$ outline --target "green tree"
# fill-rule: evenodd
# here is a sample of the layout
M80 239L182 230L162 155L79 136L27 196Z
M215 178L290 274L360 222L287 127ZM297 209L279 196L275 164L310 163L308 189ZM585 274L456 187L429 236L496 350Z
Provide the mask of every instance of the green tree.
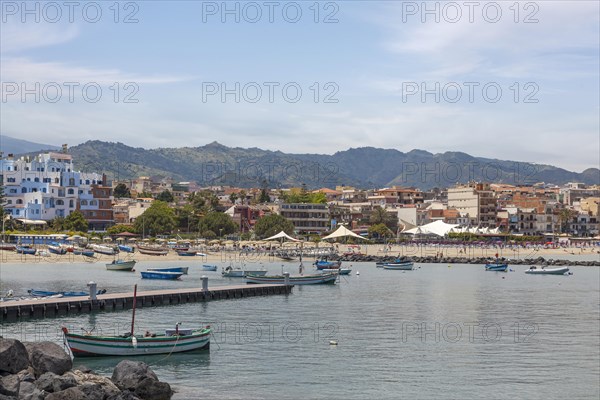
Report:
M125 232L136 233L136 228L132 225L119 224L112 226L107 229L107 233L111 235L114 235Z
M182 207L176 209L175 212L178 221L177 225L181 231L190 232L198 230L199 220L199 213L195 210L191 204L187 204Z
M396 231L398 222L397 215L388 212L380 206L376 206L372 211L369 218L369 221L372 225L383 224L393 231Z
M153 198L153 197L152 193L144 191L144 192L139 193L137 196L137 198Z
M117 184L113 192L114 197L117 198L130 198L131 194L129 189L124 183L120 183L118 184Z
M188 196L188 200L190 204L191 204L195 211L200 212L206 214L217 209L219 205L219 200L217 196L212 192L208 190L192 193Z
M64 217L56 217L50 221L49 225L54 231L59 232L66 230L66 222Z
M4 187L1 183L0 185L0 218L2 218L2 221L5 216L5 209L4 211L5 200Z
M392 237L394 236L394 234L385 224L381 223L375 225L373 225L368 229L368 233L370 237L372 237L380 239Z
M229 197L230 200L234 205L237 199L238 199L238 195L235 193L231 193Z
M204 216L201 220L199 225L200 227L200 232L203 233L207 231L211 231L220 235L220 236L234 233L238 229L235 223L230 216L224 213L220 212L210 212Z
M87 232L89 224L82 213L78 211L74 211L69 214L64 220L64 225L63 230L76 231L83 232Z
M170 234L176 226L176 219L174 210L165 202L157 200L153 202L149 208L135 220L134 226L136 230L136 232L153 236L161 234Z
M259 203L268 203L271 201L267 189L263 188L261 191L259 198Z
M259 219L256 223L254 229L256 235L261 238L264 238L272 236L282 231L283 231L289 235L293 234L295 228L292 222L282 216L278 214L270 214Z
M301 203L322 204L326 203L326 196L324 193L320 192L311 193L307 192L305 185L300 189L296 188L291 189L289 192L282 192L281 195L283 199L286 203Z
M559 215L559 220L562 234L563 233L569 233L570 231L570 223L573 219L577 217L577 213L575 210L568 208L564 208L560 210Z
M241 190L239 193L239 197L241 201L241 205L246 204L247 196L247 194L245 190Z
M162 201L167 203L171 203L174 202L174 197L172 193L168 190L165 190L156 196L156 200Z

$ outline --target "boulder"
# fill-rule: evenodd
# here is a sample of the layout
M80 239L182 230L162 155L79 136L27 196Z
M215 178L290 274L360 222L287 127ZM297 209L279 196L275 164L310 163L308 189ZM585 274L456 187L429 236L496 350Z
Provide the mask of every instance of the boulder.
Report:
M139 397L144 400L170 400L173 394L173 392L169 384L165 382L160 382L151 378L146 378L138 384L135 390L135 394Z
M47 372L42 374L35 383L36 387L40 390L52 393L55 392L59 392L69 388L77 386L78 383L74 377L66 374L61 376L51 372Z
M30 362L34 370L36 377L38 377L47 372L52 372L58 375L61 375L72 368L72 361L70 356L57 344L50 342L41 342L30 345Z
M84 393L77 387L72 387L58 392L52 393L46 396L45 400L88 400L88 398L85 393Z
M119 389L109 378L94 374L88 374L81 371L75 370L64 375L69 375L73 376L82 391L92 400L97 398L98 394L102 394L100 400L120 393Z
M20 385L18 400L43 400L47 394L46 392L40 390L36 387L34 383L26 381L22 381Z
M116 394L117 395L107 397L106 400L143 400L131 392L129 391L123 391Z
M123 360L114 368L111 380L120 390L128 390L135 391L140 382L147 378L150 378L156 381L158 381L156 374L150 369L148 365L142 362L138 362L127 360Z
M0 371L13 374L25 369L29 366L29 358L28 353L24 345L20 341L13 339L6 339L2 338L0 341Z
M7 375L0 379L0 394L8 396L17 396L19 392L20 380L18 375Z
M17 397L5 395L4 394L0 394L0 400L17 400Z

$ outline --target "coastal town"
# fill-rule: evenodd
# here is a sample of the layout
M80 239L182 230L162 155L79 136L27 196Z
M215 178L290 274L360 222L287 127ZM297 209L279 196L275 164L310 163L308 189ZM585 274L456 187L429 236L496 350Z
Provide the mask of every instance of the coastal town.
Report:
M345 186L314 188L270 188L267 183L255 188L215 185L202 187L196 182L179 182L167 177L142 176L126 180L109 180L105 172L81 171L65 145L63 151L47 152L35 156L19 157L9 154L0 161L0 182L2 186L3 232L12 232L76 230L99 235L128 231L147 238L158 235L184 236L208 239L262 239L255 229L258 220L270 215L279 215L294 225L287 233L309 240L317 240L342 225L364 238L379 241L406 240L464 234L482 237L500 237L510 235L512 240L523 237L530 241L546 242L571 241L582 243L598 241L600 185L590 186L575 182L559 185L543 183L521 186L490 182L466 182L452 187L427 190L411 187L360 188ZM139 225L144 213L160 202L172 211L160 229ZM420 228L438 220L455 227L451 231L431 232ZM86 223L70 230L63 222L71 216L80 215ZM214 219L213 223L205 223L207 219Z

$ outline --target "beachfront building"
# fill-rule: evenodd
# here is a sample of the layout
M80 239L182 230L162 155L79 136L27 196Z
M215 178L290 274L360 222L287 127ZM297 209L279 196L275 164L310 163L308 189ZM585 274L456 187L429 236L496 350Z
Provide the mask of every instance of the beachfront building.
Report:
M295 230L298 234L320 234L330 230L330 217L329 206L326 204L300 203L282 203L280 207L279 213L294 224Z
M390 188L379 189L375 191L375 196L381 196L386 199L390 199L387 203L403 205L407 205L420 204L424 202L424 198L423 193L421 190L413 188L406 188L394 186Z
M11 154L0 160L0 172L6 198L5 211L13 218L21 220L40 221L48 221L58 217L66 217L74 211L80 208L79 201L83 199L89 200L110 199L110 194L105 197L100 197L100 193L94 194L94 188L103 187L105 179L103 175L95 173L86 173L75 170L72 158L67 152L67 148L64 144L62 152L49 152L33 157L21 157L17 159Z
M576 202L580 202L581 200L590 197L600 197L600 186L588 186L582 183L569 183L564 187L560 188L560 197L562 200L563 204L571 206Z
M470 183L466 185L459 185L453 188L448 188L448 208L454 208L461 214L468 215L470 225L475 226L492 228L496 226L496 198L489 184L481 183Z

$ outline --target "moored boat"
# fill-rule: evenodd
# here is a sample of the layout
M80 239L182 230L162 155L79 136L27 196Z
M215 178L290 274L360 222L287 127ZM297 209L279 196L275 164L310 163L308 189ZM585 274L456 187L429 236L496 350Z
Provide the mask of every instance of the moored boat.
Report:
M179 272L183 274L187 275L189 267L169 267L165 268L148 268L147 271L158 272Z
M410 261L406 261L408 262L387 263L383 264L383 268L389 270L413 270L414 268L414 263Z
M114 260L110 263L106 264L106 268L107 270L118 271L132 271L137 261L133 260L127 260L129 261L121 260Z
M338 273L322 273L324 274L305 275L289 276L289 283L293 285L322 284L334 284L338 276ZM246 277L247 283L278 284L285 284L285 277L280 275L260 276L249 275Z
M327 273L336 273L340 275L350 275L352 270L351 268L344 268L340 267L342 268L329 269L325 269L321 270L322 272Z
M489 263L485 265L485 270L488 271L507 272L508 268L508 264L506 263Z
M142 246L138 246L138 252L142 254L159 256L168 254L169 250L170 249L162 247Z
M121 244L119 244L118 247L119 251L120 251L128 253L133 253L135 252L135 248L132 246Z
M204 264L203 266L202 264L202 269L206 271L217 271L217 265L210 265Z
M222 272L222 276L225 277L244 277L244 272L245 271L240 268L234 268L231 266L227 266Z
M27 291L31 296L36 297L48 297L60 295L64 297L82 297L89 296L89 292L83 291L62 291L58 292L54 291L39 290L35 289L31 289ZM98 295L106 293L106 289L96 291Z
M153 279L172 280L176 280L180 278L183 274L182 272L173 272L151 271L143 271L142 270L141 275L143 279Z
M143 335L99 336L86 335L71 333L64 327L62 328L65 339L74 357L99 356L129 356L178 353L204 349L209 349L211 328L208 326L197 330L177 328L173 330L166 330L165 334L155 335L148 332Z
M107 246L95 244L94 244L90 246L93 251L100 254L108 255L112 255L116 254L116 252L115 248Z
M329 261L325 259L323 259L315 262L314 264L318 270L329 269L337 268L341 267L341 261Z
M527 274L548 275L563 275L569 272L570 269L567 267L549 268L546 268L543 266L539 268L536 266L531 266L529 270L523 271Z

